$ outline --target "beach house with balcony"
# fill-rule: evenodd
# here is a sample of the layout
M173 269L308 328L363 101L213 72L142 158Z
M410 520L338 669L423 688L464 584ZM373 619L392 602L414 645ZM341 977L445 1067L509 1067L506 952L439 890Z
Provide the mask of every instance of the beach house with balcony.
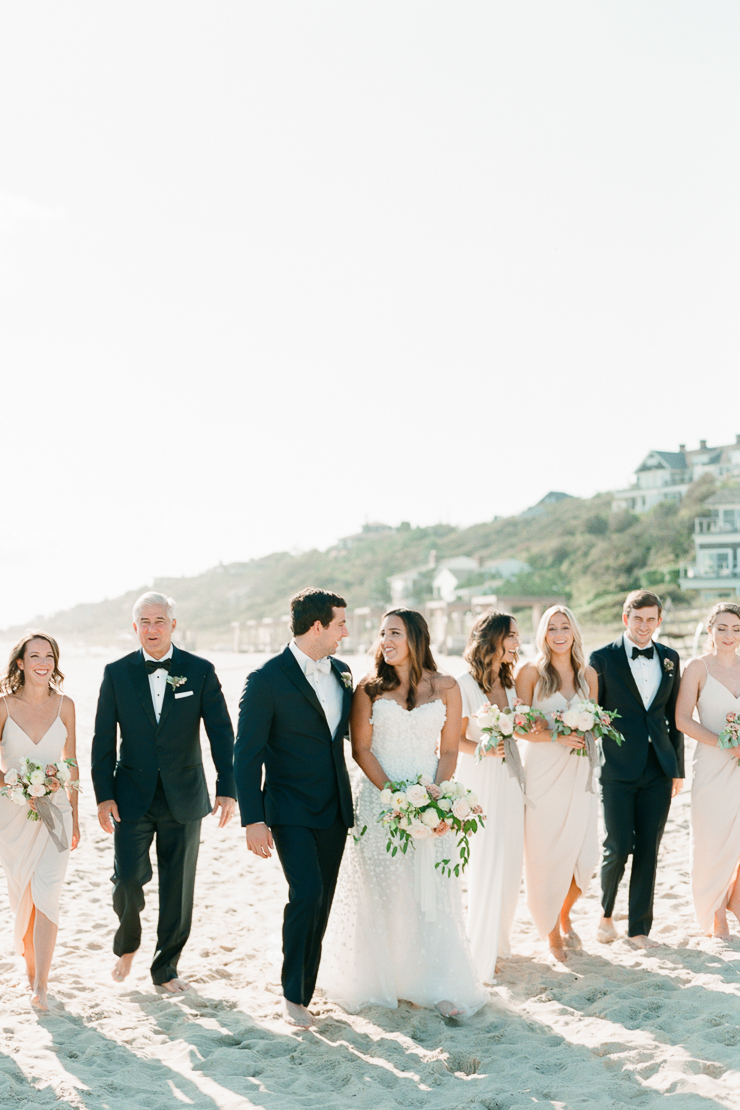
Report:
M740 475L740 435L736 435L735 444L708 448L706 440L701 440L698 449L688 451L685 444L680 444L677 452L654 450L647 455L634 474L635 482L630 488L613 493L612 509L642 513L664 500L680 501L690 485L704 474L709 473L719 480Z
M695 554L693 564L681 564L679 581L682 589L699 590L702 601L740 596L740 486L732 486L717 491L704 501L702 515L696 516L694 524L694 538Z

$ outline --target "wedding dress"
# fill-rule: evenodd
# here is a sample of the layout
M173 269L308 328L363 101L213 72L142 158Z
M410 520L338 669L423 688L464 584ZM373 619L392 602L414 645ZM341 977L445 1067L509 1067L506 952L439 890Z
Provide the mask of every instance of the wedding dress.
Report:
M472 954L477 972L484 982L493 982L497 956L510 957L510 933L521 889L524 845L524 795L520 785L502 758L485 757L477 764L473 755L461 752L458 762L458 778L475 792L486 816L485 827L471 839L470 862L466 871L468 890L468 909L467 924ZM467 738L476 744L482 735L474 714L489 699L470 673L458 677L463 702L463 716L468 718ZM509 705L513 705L516 693L512 689L507 691Z
M11 910L15 913L15 948L21 956L24 950L23 939L26 933L34 906L55 924L59 923L59 900L71 849L59 852L42 820L28 820L29 807L17 805L5 796L0 796L0 863L6 873ZM59 713L40 740L35 744L10 715L9 702L6 697L7 718L0 743L0 768L4 772L19 768L20 759L26 756L44 766L61 760L68 732L60 717L63 698L60 698ZM62 818L67 844L71 846L72 828L72 811L66 790L60 789L48 796L48 801L57 807Z
M693 777L691 791L691 884L696 916L703 931L709 935L713 932L715 912L726 905L728 894L736 879L740 857L740 769L737 749L722 749L697 742L693 760ZM740 713L740 697L735 698L729 690L707 671L707 679L697 701L700 723L717 735L725 727L727 713Z
M386 851L387 833L376 821L381 808L379 790L363 775L355 796L355 836L367 829L356 843L351 835L344 855L324 946L319 981L327 996L351 1013L372 1004L395 1008L401 999L427 1008L445 1000L469 1014L486 1002L487 994L477 981L463 925L459 879L443 876L434 863L456 855L454 834L417 841L405 855L399 850L395 856ZM415 779L422 772L433 780L437 769L439 740L446 713L443 701L437 700L406 710L394 700L379 698L374 702L371 719L373 729L372 750L391 781Z
M525 741L523 755L526 772L527 796L533 804L525 811L525 879L528 907L542 940L546 940L558 922L561 908L574 878L581 892L585 892L598 862L599 854L597 827L597 795L587 790L591 771L588 758L579 756L556 741ZM552 726L554 710L569 708L570 703L560 691L545 699L538 699L536 690L532 708L540 711Z

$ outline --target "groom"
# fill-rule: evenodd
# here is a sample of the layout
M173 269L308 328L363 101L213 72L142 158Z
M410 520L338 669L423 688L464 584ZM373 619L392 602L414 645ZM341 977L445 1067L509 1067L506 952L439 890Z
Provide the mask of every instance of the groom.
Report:
M344 754L352 695L352 678L348 666L332 658L347 632L343 597L309 587L290 600L293 638L285 650L248 676L240 702L235 757L237 793L248 849L260 858L269 858L275 846L290 890L283 921L283 1014L290 1023L306 1029L315 1022L308 1008L317 978L323 939L349 826L354 825L351 792Z
M196 867L202 816L221 810L219 827L223 827L234 813L236 798L233 774L233 729L213 664L171 644L176 623L172 598L148 591L134 603L133 621L142 649L106 666L99 696L92 747L92 774L101 828L114 835L113 905L120 922L114 938L114 951L118 958L112 977L120 982L127 976L141 941L140 913L144 906L143 886L152 878L150 847L156 836L159 883L159 912L156 953L150 970L154 983L176 994L190 985L178 977L178 960L190 933ZM205 725L217 774L215 806L211 810L202 763L200 721Z
M629 891L628 937L639 949L656 946L649 936L653 918L653 903L658 853L672 798L681 788L683 776L683 736L675 726L675 710L680 677L678 652L653 640L663 619L660 597L646 590L635 590L627 596L623 608L624 633L614 642L593 653L590 662L598 676L600 706L619 714L614 727L625 737L621 746L606 737L601 744L601 784L605 830L601 876L603 913L596 937L605 944L618 937L612 918L617 891L629 854L633 854Z

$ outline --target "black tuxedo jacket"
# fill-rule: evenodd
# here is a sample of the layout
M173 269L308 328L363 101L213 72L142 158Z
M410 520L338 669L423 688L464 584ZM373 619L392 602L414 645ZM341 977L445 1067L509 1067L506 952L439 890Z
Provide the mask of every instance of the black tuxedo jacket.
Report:
M92 776L97 802L115 799L122 820L135 821L147 811L152 802L159 774L172 816L181 824L204 817L211 809L202 762L200 721L205 725L217 774L216 795L236 797L233 769L233 729L218 678L211 662L174 647L169 676L187 679L176 690L167 682L159 724L156 720L147 671L141 649L106 666L98 702L92 746ZM117 752L117 725L120 730L120 746Z
M684 778L684 739L675 724L676 701L680 679L680 663L678 653L673 649L659 643L654 644L661 667L661 683L650 706L645 708L628 661L622 635L616 641L594 652L589 662L597 673L599 686L598 701L605 709L618 711L619 715L613 726L625 737L622 746L605 737L601 743L601 780L636 781L646 768L650 740L664 773L671 778Z
M332 673L343 686L343 708L341 720L333 738L317 695L290 649L286 649L248 676L240 702L235 755L235 774L242 825L263 821L269 826L284 824L327 829L338 816L347 827L354 825L351 793L344 752L344 740L347 735L352 693L350 683L342 680L342 674L351 675L346 665L331 658Z

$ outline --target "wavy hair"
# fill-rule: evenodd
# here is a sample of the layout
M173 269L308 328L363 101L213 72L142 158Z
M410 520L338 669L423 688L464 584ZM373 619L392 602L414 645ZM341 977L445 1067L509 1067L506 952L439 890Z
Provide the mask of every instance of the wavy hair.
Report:
M727 601L716 603L708 614L707 621L707 647L714 649L714 639L712 634L712 630L718 617L723 613L728 613L740 618L740 604Z
M431 652L429 628L423 614L408 608L396 608L386 611L382 620L395 615L402 620L406 631L409 655L409 687L406 703L407 710L413 709L416 704L416 692L424 670L430 671L433 675L437 673L436 663ZM385 662L380 644L376 649L374 661L374 671L365 683L365 689L372 701L384 692L396 689L400 686L400 680L395 667Z
M535 664L540 677L538 683L539 695L543 700L561 689L561 679L552 662L552 654L547 641L547 630L551 617L559 613L565 616L570 623L573 639L570 656L570 660L574 675L575 691L585 697L589 697L589 688L585 675L586 663L581 633L578 623L572 611L565 605L554 605L546 610L539 623L536 635L536 644L538 655Z
M42 639L50 645L54 659L54 668L49 681L49 688L61 693L64 675L59 668L59 661L60 655L57 641L49 634L43 631L27 631L11 651L6 672L0 679L0 694L15 694L25 685L25 673L18 665L18 660L23 660L27 646L33 639Z
M490 611L480 615L473 624L462 656L470 666L471 673L476 682L486 694L490 693L497 676L504 688L509 689L514 687L513 664L501 661L498 666L497 673L494 673L494 659L503 653L503 641L510 634L513 617L509 614L497 611Z

